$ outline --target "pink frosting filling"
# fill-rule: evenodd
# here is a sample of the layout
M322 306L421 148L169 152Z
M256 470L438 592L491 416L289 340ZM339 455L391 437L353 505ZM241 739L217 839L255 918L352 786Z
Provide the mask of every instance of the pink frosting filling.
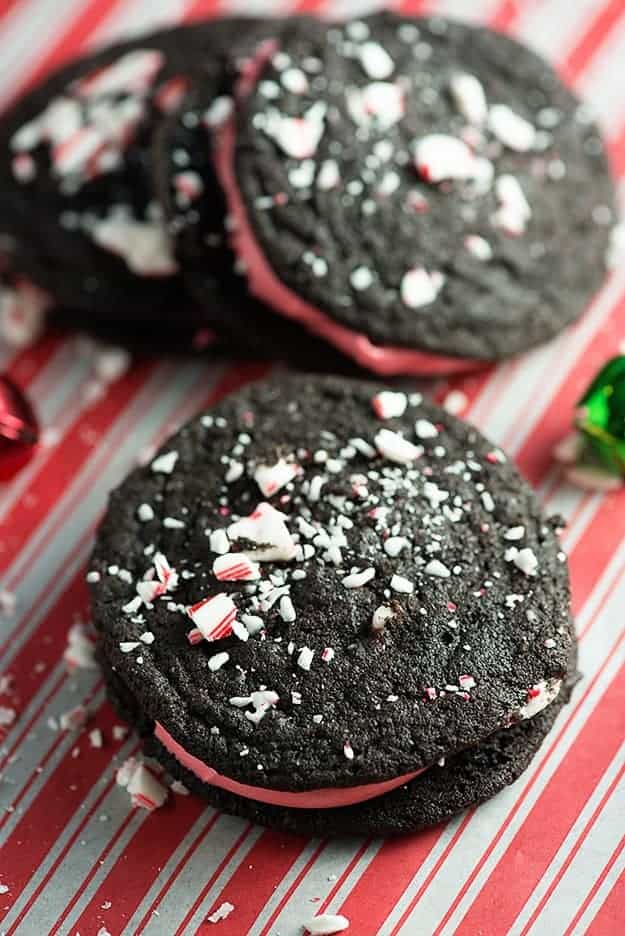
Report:
M181 764L203 782L235 794L242 797L273 805L295 808L321 809L347 806L375 798L395 789L419 776L426 768L385 781L345 788L324 788L302 792L293 792L268 789L241 783L220 774L213 768L185 750L160 723L156 721L154 732L155 736L160 742Z
M229 211L235 222L234 230L231 236L233 249L245 265L250 291L280 313L299 322L311 331L324 338L363 367L385 376L400 374L415 375L443 375L482 368L487 365L485 361L426 353L402 347L375 345L365 334L353 331L335 322L321 310L308 303L281 282L266 259L254 235L238 185L234 168L236 138L234 114L220 127L215 154L216 171L227 199ZM275 51L275 44L264 43L257 57L246 69L239 86L238 95L244 98L271 51Z

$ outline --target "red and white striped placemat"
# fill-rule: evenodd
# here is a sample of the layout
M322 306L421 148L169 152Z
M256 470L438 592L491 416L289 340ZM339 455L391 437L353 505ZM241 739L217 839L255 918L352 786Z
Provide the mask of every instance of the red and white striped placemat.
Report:
M458 388L467 395L466 415L513 455L552 511L570 518L564 542L570 555L583 680L531 767L517 783L489 803L437 829L401 840L314 841L281 836L207 809L196 798L177 796L174 804L151 815L130 808L128 795L114 783L114 765L135 750L135 740L112 741L114 719L96 672L69 676L61 659L72 620L88 616L83 567L107 491L122 478L141 452L157 443L192 413L263 369L224 364L143 362L92 402L85 402L89 370L71 342L48 336L32 349L13 356L0 350L0 365L28 390L51 434L34 461L9 485L0 488L0 583L18 599L15 614L0 619L0 677L13 676L11 692L0 696L0 705L14 705L19 718L0 735L0 933L30 936L223 933L229 936L296 936L314 912L344 913L355 936L476 936L589 934L619 936L625 927L625 493L605 499L563 485L549 458L552 446L567 430L573 405L595 370L625 339L625 264L613 272L583 321L551 345L482 375L435 385L437 394ZM0 0L0 108L31 80L59 62L102 41L165 23L220 13L361 12L375 5L357 0L150 0ZM526 41L548 56L595 107L609 141L615 171L625 193L625 1L613 0L432 0L426 5L415 0L397 6L487 22ZM54 731L48 721L79 703L86 704L107 742L101 749L91 748L85 736ZM228 919L213 925L205 918L225 900L235 905Z

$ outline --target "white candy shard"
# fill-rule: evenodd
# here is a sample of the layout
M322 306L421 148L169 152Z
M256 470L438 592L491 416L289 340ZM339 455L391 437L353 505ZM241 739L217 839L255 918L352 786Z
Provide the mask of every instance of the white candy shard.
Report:
M394 70L394 62L386 50L378 43L372 41L368 41L359 46L359 58L364 71L370 77L376 79L385 79L391 76Z
M215 672L222 668L229 660L229 654L226 652L221 652L216 654L215 654L208 659L208 663L209 669L213 672Z
M444 134L430 134L420 139L417 143L415 149L415 162L417 170L424 181L431 183L438 183L447 180L467 180L473 178L476 173L476 159L468 145L458 138Z
M301 668L306 671L310 670L315 651L305 645L300 651L297 660L297 665Z
M532 576L536 574L539 563L532 549L527 547L520 550L514 546L505 551L504 558L506 562L513 562L515 566L521 570L526 576Z
M528 690L526 704L520 709L519 714L521 719L526 720L533 717L552 703L559 694L562 684L562 680L558 679L554 679L549 681L542 680L534 686Z
M401 417L406 409L408 401L406 394L400 392L382 391L372 398L372 406L375 413L380 419L385 419Z
M266 497L270 497L286 485L296 477L299 471L299 466L293 462L289 462L282 458L276 464L272 465L263 464L258 466L254 474L254 479L262 493Z
M350 88L347 92L347 103L350 115L356 124L365 125L375 122L380 129L388 129L401 119L405 111L404 93L398 85L388 82L376 81L361 89Z
M315 917L305 925L310 936L329 936L346 930L349 926L349 920L342 915L322 914Z
M449 569L441 562L439 560L433 559L427 563L424 569L425 573L435 577L446 578L450 577L451 573Z
M151 470L156 473L171 474L174 469L179 457L179 453L176 451L170 451L159 456L151 462Z
M342 584L349 589L359 588L365 585L375 577L375 568L370 567L358 572L349 574L342 579Z
M484 238L478 235L467 235L464 240L464 245L468 252L472 254L477 259L483 262L487 262L493 258L493 251L489 242Z
M139 221L120 211L113 210L108 217L99 220L89 227L89 234L97 245L122 257L131 271L141 276L170 276L179 268L173 255L171 242L165 225L158 220L148 221Z
M228 553L215 559L213 565L213 572L217 579L221 581L234 581L238 580L251 581L259 579L261 574L258 564L254 562L244 553Z
M397 574L394 574L391 580L390 585L391 589L399 593L408 594L412 594L414 590L414 584L406 578Z
M231 541L244 540L257 544L257 548L244 550L246 554L256 561L288 561L294 559L297 549L297 545L293 540L285 523L284 515L267 503L263 502L259 504L251 515L232 524L228 529L228 534Z
M387 622L395 616L394 613L390 607L382 605L375 610L372 617L372 623L371 627L374 632L380 632L384 630Z
M450 88L454 102L460 113L470 124L479 127L484 124L488 115L488 107L483 86L475 76L467 73L459 73L451 77Z
M418 438L423 439L429 439L437 437L439 433L436 426L428 420L422 418L417 420L415 424L415 432Z
M384 457L398 464L408 464L416 460L423 454L423 450L421 446L417 446L412 443L399 434L387 429L381 429L376 435L374 440L379 453Z
M518 152L526 152L534 147L536 139L536 132L533 125L505 105L493 105L490 109L488 117L488 128L505 146Z
M323 134L326 108L323 102L318 101L301 117L296 118L285 115L276 110L271 111L263 128L265 133L273 139L278 144L285 154L296 159L302 159L312 157L315 153Z
M316 182L317 186L320 190L325 191L335 188L338 184L340 180L340 174L338 164L335 160L328 159L322 163L318 173Z
M225 901L211 914L206 918L208 923L217 923L227 918L235 908L233 904L227 901Z
M528 222L531 217L531 209L523 191L517 179L508 173L497 178L495 185L495 190L499 205L497 210L491 218L495 225L513 236L519 236L524 233Z
M445 275L438 271L428 271L424 268L414 268L405 273L401 280L400 291L402 301L408 308L419 308L435 301L445 282Z

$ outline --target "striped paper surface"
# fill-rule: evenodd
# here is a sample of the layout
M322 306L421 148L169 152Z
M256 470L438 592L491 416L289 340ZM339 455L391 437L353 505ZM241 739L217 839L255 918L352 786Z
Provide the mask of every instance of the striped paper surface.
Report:
M50 337L14 357L0 348L0 364L30 392L45 425L53 428L37 457L10 485L0 487L0 584L18 598L15 613L0 618L0 674L14 677L0 704L15 706L19 718L0 734L0 934L98 936L223 933L232 936L295 936L315 912L344 913L355 936L501 936L621 935L625 928L625 494L605 498L563 485L550 460L551 447L568 429L573 404L598 367L625 339L625 264L614 270L581 323L549 346L479 376L434 386L437 395L456 387L467 395L466 415L513 455L551 512L562 512L570 522L563 541L570 556L583 680L527 773L494 800L436 829L401 841L361 840L337 842L284 837L210 810L192 797L176 796L174 805L150 815L130 808L128 795L114 783L114 765L135 750L135 741L112 742L113 718L96 671L69 677L62 662L69 625L87 617L84 565L108 489L120 481L137 459L199 408L263 369L225 364L143 362L94 402L86 402L89 369L71 341ZM229 12L271 14L291 11L350 14L373 9L373 3L274 0L0 0L0 108L28 83L64 59L110 39L174 21ZM433 0L402 4L406 11L442 13L489 23L528 42L551 59L593 106L605 130L622 193L625 187L625 0ZM91 749L85 735L54 731L47 722L79 703L86 704L107 742L101 749ZM212 925L205 918L226 900L235 908L226 920Z

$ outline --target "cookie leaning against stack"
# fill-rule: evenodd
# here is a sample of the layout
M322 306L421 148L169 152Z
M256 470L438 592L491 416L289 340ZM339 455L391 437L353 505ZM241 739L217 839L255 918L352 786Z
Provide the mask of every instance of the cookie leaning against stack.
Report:
M243 390L185 427L113 494L90 564L94 620L99 633L100 654L112 701L141 734L146 750L217 807L278 827L321 834L345 832L392 834L429 825L495 793L525 770L565 700L575 657L566 561L557 540L557 521L543 517L533 493L506 459L473 428L428 403L366 383L327 378L286 377Z

